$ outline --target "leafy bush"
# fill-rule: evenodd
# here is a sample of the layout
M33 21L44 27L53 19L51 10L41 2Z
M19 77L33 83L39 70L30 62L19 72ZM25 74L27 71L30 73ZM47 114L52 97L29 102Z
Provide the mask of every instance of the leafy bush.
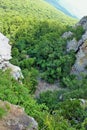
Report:
M0 118L2 118L6 113L6 111L4 110L5 109L0 107Z
M38 74L38 70L37 70L33 68L32 67L30 71L29 71L25 69L24 71L23 69L24 78L25 76L23 83L24 81L24 83L32 95L34 92L35 92L37 87L36 87L38 84L37 78Z
M54 110L59 108L59 105L58 104L63 100L62 97L62 95L68 90L61 90L57 91L52 91L54 92L50 91L47 91L40 94L39 98L37 98L37 102L40 104L44 103L49 109L50 113L51 112Z
M87 116L87 114L83 107L82 108L81 104L79 100L68 100L64 101L64 102L60 104L60 112L64 118L69 120L71 124L72 125L76 125L77 129L81 128L81 122L83 122L83 121Z
M3 75L1 76L0 77L0 100L7 101L13 104L19 105L23 107L28 115L33 116L40 124L40 128L43 127L44 123L44 121L43 117L45 114L47 110L47 107L46 106L42 104L43 105L38 105L31 95L30 96L29 91L25 85L23 84L21 84L16 81L10 76L9 71L5 72L0 71L0 75ZM0 113L2 118L2 115L3 117L4 112L5 111L1 109Z
M75 36L77 41L80 40L85 31L82 26L78 26L72 31L74 32L74 36Z

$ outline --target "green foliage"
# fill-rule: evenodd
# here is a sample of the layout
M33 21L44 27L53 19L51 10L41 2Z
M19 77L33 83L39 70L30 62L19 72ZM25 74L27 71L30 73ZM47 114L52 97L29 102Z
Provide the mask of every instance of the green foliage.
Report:
M61 116L59 115L58 111L55 111L54 114L50 115L49 113L45 118L45 123L46 125L44 129L47 130L76 130L74 128L69 125L67 120L66 120Z
M40 124L40 128L43 127L43 123L44 121L43 116L45 115L45 111L42 110L47 110L47 107L44 105L38 105L34 99L33 99L31 95L29 95L29 90L25 86L23 83L22 85L20 84L16 81L9 75L9 71L5 72L0 71L0 75L3 75L1 76L0 77L0 100L5 100L6 102L6 100L13 104L16 104L21 106L25 108L26 113L29 114L29 115L34 117ZM4 112L1 108L0 115L2 116Z
M40 18L48 19L52 19L50 18L54 19L58 19L62 21L63 22L69 22L69 24L72 19L72 21L76 21L74 19L69 17L65 15L61 12L57 10L45 2L46 1L40 0L36 0L38 1L32 0L33 1L29 0L24 0L26 1L20 0L16 0L16 3L15 1L7 0L1 0L0 2L0 6L1 10L4 14L9 13L11 14L15 13L16 15L20 15L26 17L26 18L28 17L32 17L42 19ZM18 22L16 19L15 23ZM10 12L11 10L11 13ZM21 19L20 20L21 22ZM14 28L14 25L13 26Z
M69 73L71 69L71 67L75 60L75 56L74 52L66 53L66 40L62 39L61 36L64 31L66 28L66 26L62 26L59 22L54 23L54 21L44 20L46 21L39 21L34 23L29 21L25 24L19 27L19 28L16 33L15 38L16 43L14 45L13 43L12 53L13 59L10 61L13 63L20 66L23 69L28 69L28 70L33 66L39 69L41 73L42 77L42 78L51 83L54 83L56 79L57 81L58 79L62 80L62 78L67 76ZM67 59L67 63L66 61Z
M82 126L81 130L86 130L87 128L87 117L82 124Z
M82 26L77 26L79 27L75 28L76 29L72 32L74 32L74 36L75 36L77 41L81 39L82 35L85 31Z
M74 128L80 130L78 129L82 128L81 124L82 125L84 120L87 116L87 112L86 109L87 105L86 104L84 105L82 104L81 106L81 102L80 100L76 100L76 98L73 99L72 96L68 98L64 96L65 94L68 95L68 93L71 94L69 90L62 90L60 91L50 92L50 91L42 93L41 95L40 93L40 97L37 99L38 103L41 103L39 104L44 103L47 107L48 105L49 111L52 115L54 112L54 116L56 115L55 112L55 111L59 112L57 113L57 117L59 115L61 117L62 117L67 120L68 120L69 124L71 124L72 127L69 128ZM49 123L49 125L51 125L50 122L50 116L48 121ZM61 122L63 123L64 120ZM73 96L75 96L74 93ZM67 99L69 100L66 100ZM65 128L66 130L66 127Z
M82 26L77 26L77 27L70 29L73 33L74 34L73 37L75 37L77 41L79 41L84 33L85 31Z
M12 47L12 57L11 62L16 65L20 66L24 75L23 84L20 84L16 81L9 75L9 71L4 72L0 71L0 99L9 101L11 103L19 105L25 108L26 113L31 116L32 116L38 121L39 125L39 129L50 130L85 130L86 126L86 120L87 116L86 111L86 105L84 109L78 100L69 100L75 98L77 99L82 98L87 99L87 85L86 76L83 80L79 80L74 76L70 74L71 68L75 61L75 52L72 51L68 53L66 51L66 40L61 38L62 34L66 31L68 31L67 24L71 25L76 21L66 16L52 7L42 0L24 0L26 1L20 0L15 1L11 0L0 0L0 28L1 32L10 38L11 43ZM68 89L64 90L51 92L49 91L41 94L37 101L30 95L35 93L37 82L38 75L45 80L53 84L56 80L60 81L60 85ZM80 25L76 28L70 28L77 40L79 40L84 32L83 28ZM4 111L0 107L0 116L3 116Z
M24 58L21 62L20 60L20 65L22 69L23 69L27 68L28 70L32 69L30 68L33 67L35 62L35 58L29 58L25 59Z
M2 118L6 113L6 111L4 110L5 109L0 107L0 118Z
M85 32L84 28L82 26L79 25L74 27L69 26L71 27L67 26L67 30L73 32L73 35L68 39L76 38L77 42L78 41L80 40L82 36Z
M79 126L81 122L85 119L86 116L87 118L87 115L82 106L81 105L80 101L78 100L66 100L68 101L63 101L65 102L61 103L60 108L61 112L60 110L61 113L64 117L65 118L69 120L72 125L76 125L77 129L78 128L82 126Z
M66 41L64 41L61 37L61 36L66 29L66 25L68 24L72 25L75 21L74 19L70 18L54 8L42 0L36 0L38 1L32 0L25 0L25 2L22 0L10 1L12 0L1 0L0 3L0 9L1 11L0 16L1 20L0 25L1 32L3 33L10 38L11 42L12 46L13 45L12 49L12 53L13 59L11 59L11 62L16 65L18 65L23 69L30 69L30 66L33 66L39 69L42 74L42 78L51 83L53 83L58 79L62 79L62 77L67 75L70 72L71 66L73 63L73 56L69 54L66 54L65 50L66 46ZM29 62L34 62L26 58L29 57L33 60L34 58L35 60L34 64ZM67 65L65 62L67 59Z
M38 84L37 80L38 72L36 69L32 68L31 69L30 71L29 71L25 69L24 71L23 69L23 73L25 77L23 83L24 81L24 83L29 90L31 94L35 92L37 87L36 87Z
M53 111L52 114L48 113L48 108L43 104L39 105L33 98L29 93L29 91L25 85L26 84L20 84L16 81L9 75L9 71L5 72L0 71L0 75L3 75L0 78L0 99L2 100L6 100L10 102L11 103L19 105L25 108L26 113L31 116L32 116L38 121L39 125L39 129L42 130L40 129L53 130L57 130L57 129L61 130L65 129L64 130L70 129L68 130L74 130L74 128L70 126L70 125L67 121L67 120L62 117L64 116L58 115L59 111L53 114ZM1 115L3 115L3 111L1 111ZM55 97L56 97L56 91L55 93ZM53 98L53 100L56 99L56 98ZM59 96L61 94L60 92ZM57 108L55 107L54 107L55 109Z
M52 111L59 108L58 103L63 100L61 96L61 94L62 96L64 92L65 94L66 90L61 90L59 91L52 91L54 92L50 91L44 92L40 94L39 98L37 98L37 102L40 104L45 103L43 104L47 104L45 105L50 109L48 110Z

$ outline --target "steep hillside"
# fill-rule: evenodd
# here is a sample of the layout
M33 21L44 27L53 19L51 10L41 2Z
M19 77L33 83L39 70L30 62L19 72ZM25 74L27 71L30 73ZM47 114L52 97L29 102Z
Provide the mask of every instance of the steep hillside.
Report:
M15 0L17 1L11 0L0 0L0 29L3 34L8 37L12 46L12 57L13 57L10 61L11 63L20 67L22 71L24 78L20 80L22 80L21 84L13 78L10 74L11 71L9 70L4 71L0 70L0 100L8 101L13 104L18 105L24 108L26 113L34 118L38 123L38 129L41 130L84 130L87 126L87 76L84 76L79 82L78 79L74 73L71 73L72 67L76 65L77 66L79 65L79 61L83 62L84 59L84 64L81 64L81 67L85 67L84 72L87 65L87 32L87 17L84 17L79 23L74 26L71 26L75 21L62 13L48 4L42 0ZM43 92L39 91L38 86L41 90L45 89L48 90L49 85L52 91ZM0 116L2 117L4 113L3 108L0 108ZM34 97L36 90L41 94L37 97ZM2 39L2 45L4 45L4 39ZM8 122L12 122L14 122L13 118ZM79 57L78 53L83 55ZM74 49L71 47L74 46ZM9 106L6 107L9 108Z
M56 19L61 22L70 22L71 20L74 21L74 20L65 15L61 12L57 10L53 7L48 4L46 4L48 3L42 0L24 0L26 1L20 0L15 0L17 1L11 0L0 0L0 13L1 19L5 14L9 14L13 16L14 12L16 16L17 15L22 15L24 17L32 17L36 18L35 17L39 19L41 18L52 19L50 18L55 19Z
M12 55L13 57L12 62L17 65L24 69L27 67L22 67L27 65L23 65L26 59L27 55L34 59L34 66L38 67L38 68L41 72L45 72L44 75L45 76L40 76L47 80L47 78L50 74L50 78L49 82L54 82L55 79L57 79L57 75L53 76L52 75L57 72L55 72L57 68L57 64L59 64L60 63L56 63L56 67L55 71L54 71L52 66L51 65L52 60L55 59L55 63L58 57L60 60L61 53L64 57L64 55L62 51L65 47L65 43L61 38L62 33L66 30L68 24L71 25L75 22L76 22L75 19L69 17L64 14L53 7L43 0L19 0L13 1L15 0L0 0L0 20L1 18L0 25L0 31L10 39L11 43L13 46L13 50ZM58 52L60 53L56 56L54 53L53 56L50 55L49 46L51 46L51 52L54 52L55 47L57 47L56 53ZM46 48L47 52L45 54L45 50ZM49 65L50 71L48 68L48 63ZM44 46L44 50L40 50L43 48ZM41 59L41 54L43 55ZM47 62L47 58L49 59ZM26 61L29 62L31 61Z
M71 17L75 18L77 17L73 16L72 15L67 9L60 5L58 0L44 0L46 1L50 4L52 5L57 9L61 11L67 15Z
M74 50L76 54L76 59L75 63L72 68L72 73L75 74L80 78L81 78L83 73L83 75L87 75L87 16L83 17L74 27L74 28L71 29L72 36L70 37L68 37L67 42L67 50L68 52L72 50ZM67 32L67 34L70 34L70 32Z
M0 19L1 17L0 28L1 32L7 36L10 40L13 46L13 50L12 54L13 58L12 60L13 64L15 64L19 66L23 69L29 69L33 66L32 65L39 69L43 78L48 81L53 82L62 76L61 72L59 76L58 74L60 70L60 69L64 69L60 66L65 66L66 69L67 65L65 65L65 59L67 59L67 63L70 67L69 61L69 57L72 57L72 55L66 54L66 56L64 52L66 44L64 40L61 39L61 37L62 33L66 31L68 25L72 25L76 20L67 16L53 7L43 0L16 0L17 1L11 0L1 0L0 3ZM26 58L27 56L33 58L33 62L31 64L31 61ZM63 70L65 76L67 74L66 70ZM61 62L62 58L64 58L64 62L63 60L61 65ZM27 64L30 64L30 68L29 68ZM54 58L55 59L55 63L53 63ZM59 62L56 60L59 59ZM72 60L71 65L73 62ZM70 70L69 68L68 73ZM49 48L50 45L50 50Z

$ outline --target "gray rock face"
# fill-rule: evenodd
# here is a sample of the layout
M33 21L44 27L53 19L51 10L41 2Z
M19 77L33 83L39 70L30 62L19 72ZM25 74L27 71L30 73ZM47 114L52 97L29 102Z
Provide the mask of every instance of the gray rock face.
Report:
M87 39L87 30L82 36L82 40L84 43Z
M72 50L76 51L78 48L78 43L74 37L73 40L67 41L67 45L66 49L67 47L67 51L68 53L71 49Z
M9 43L9 39L4 36L4 35L0 33L0 63L4 61L7 61L11 59L11 46L7 43Z
M68 40L67 37L68 39L68 36L67 32L62 35L63 38L66 38L67 40L67 45L66 48L67 52L71 51L69 50L74 50L76 53L76 59L75 63L72 67L72 69L71 73L76 74L78 76L81 74L79 73L87 74L87 16L83 17L74 27L75 28L78 26L82 26L84 28L85 32L82 36L80 40L78 42L73 36L73 39L72 40Z
M11 71L11 75L17 80L23 79L24 78L21 71L20 67L10 64L12 63L7 63L6 66L9 70L9 67Z
M80 48L77 54L76 55L76 61L73 67L72 66L72 71L73 73L78 75L79 73L84 72L82 73L87 74L87 69L86 71L87 63L87 42L86 40Z
M13 105L7 102L4 102L0 100L0 108L2 108L6 111L6 115L3 116L0 120L0 130L38 130L38 124L35 120L35 119L27 115L24 111L24 109L19 106Z
M80 26L79 25L83 26L84 29L87 30L87 16L84 16L77 24L76 26Z
M4 70L8 68L9 69L11 69L11 73L13 77L17 80L21 78L23 78L23 76L21 72L21 69L20 68L16 66L11 64L9 61L12 57L11 56L11 45L9 45L9 39L6 37L1 33L0 34L0 69L3 69Z
M61 36L66 39L71 37L73 34L70 30L69 32L66 32Z
M66 48L68 53L70 50L74 50L76 52L79 48L87 39L87 30L82 36L82 38L78 41L74 38L71 40L67 41L67 47Z

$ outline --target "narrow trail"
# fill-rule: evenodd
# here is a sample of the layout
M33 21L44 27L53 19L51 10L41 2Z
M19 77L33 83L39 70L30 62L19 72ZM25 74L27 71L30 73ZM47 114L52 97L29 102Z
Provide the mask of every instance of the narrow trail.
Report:
M59 83L51 84L48 83L42 80L39 80L37 88L35 93L35 97L38 97L40 93L45 92L49 90L52 91L57 90L61 90L62 88L61 89Z

